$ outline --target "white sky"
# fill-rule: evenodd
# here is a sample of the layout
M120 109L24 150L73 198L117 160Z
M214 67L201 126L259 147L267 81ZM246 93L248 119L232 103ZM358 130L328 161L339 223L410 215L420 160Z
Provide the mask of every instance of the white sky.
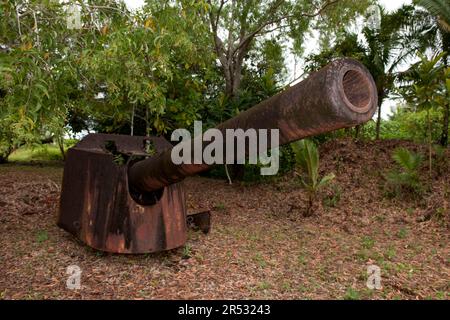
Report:
M383 6L389 11L396 10L404 4L411 4L412 0L379 0L379 3ZM293 56L288 54L286 58L286 62L288 67L288 74L290 75L291 79L295 79L295 77L300 75L301 69L302 67L300 62L297 70L295 70L295 65ZM390 100L386 100L383 105L382 112L382 117L385 118L391 113L391 109L396 106L397 102ZM130 9L137 9L143 5L144 5L145 0L124 0L127 5ZM312 52L317 50L317 41L313 38L307 41L307 47L306 52Z

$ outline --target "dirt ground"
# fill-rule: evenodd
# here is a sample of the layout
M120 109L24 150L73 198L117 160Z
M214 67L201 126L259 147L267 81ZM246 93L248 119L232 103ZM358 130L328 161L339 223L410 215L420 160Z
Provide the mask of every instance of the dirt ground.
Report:
M383 192L383 173L395 166L390 156L395 147L404 146L424 153L426 148L407 142L392 141L374 142L354 142L348 139L325 143L321 148L321 171L336 173L335 186L321 193L325 200L319 202L312 217L304 218L306 194L292 174L264 183L236 183L230 186L225 181L196 177L185 180L189 212L212 209L212 231L207 235L191 230L186 247L162 253L141 255L117 255L98 252L83 245L55 225L63 166L15 165L11 164L0 167L0 298L9 299L228 299L450 299L449 205L450 201L450 175L448 171L436 176L431 189L422 199L388 199ZM82 269L80 290L68 290L66 268L76 264ZM368 265L381 267L381 290L369 290L366 285Z

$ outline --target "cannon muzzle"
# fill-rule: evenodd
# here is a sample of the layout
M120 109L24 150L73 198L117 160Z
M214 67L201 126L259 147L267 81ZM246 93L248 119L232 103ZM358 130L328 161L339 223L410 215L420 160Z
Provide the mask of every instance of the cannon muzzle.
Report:
M175 164L172 160L172 145L160 137L145 137L99 134L90 134L68 151L64 171L58 219L58 225L91 247L104 251L122 253L145 253L172 249L184 245L187 235L187 215L182 180L186 177L210 169L210 165L204 163L192 164ZM307 137L361 124L372 118L378 103L377 90L372 77L364 66L352 59L341 59L310 75L307 79L272 97L216 127L223 135L227 129L257 129L279 129L279 140L268 147L273 148ZM198 215L189 217L190 223L196 223L204 231L209 229L209 212L203 212ZM194 137L189 143L193 145L199 137ZM152 145L152 153L147 147ZM224 141L224 150L228 151Z

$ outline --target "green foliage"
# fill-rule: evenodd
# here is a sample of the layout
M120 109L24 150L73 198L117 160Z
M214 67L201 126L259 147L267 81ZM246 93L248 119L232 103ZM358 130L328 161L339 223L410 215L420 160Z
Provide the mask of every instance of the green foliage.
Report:
M62 156L59 147L56 145L52 144L38 145L31 146L25 146L21 147L10 154L8 161L15 162L29 162L38 161L36 162L45 161L62 161ZM65 146L66 150L68 146Z
M363 33L364 39L360 39L357 34L350 31L346 31L340 34L334 46L325 46L323 50L318 54L314 54L307 57L307 70L314 71L325 65L331 60L338 57L351 57L360 61L367 67L373 76L378 89L379 97L382 101L393 88L396 75L393 70L407 58L414 54L419 49L423 46L423 42L413 43L414 39L419 37L420 30L411 35L407 27L408 22L415 17L416 13L413 6L404 6L391 13L386 12L384 8L380 7L381 21L380 29L371 29L367 27L363 29ZM405 49L405 39L409 39L407 44L409 47Z
M201 1L184 6L184 2L169 5L164 1L154 1L136 13L129 12L122 1L106 0L92 2L68 1L45 1L3 1L0 5L2 16L0 23L0 156L4 158L19 145L40 143L42 137L53 136L57 141L62 140L67 130L74 132L90 129L109 132L130 133L130 127L138 134L162 134L176 127L185 127L198 117L198 112L202 107L210 66L214 64L214 58L208 45L209 39L206 26L198 13L204 5ZM82 29L71 29L67 27L67 6L76 3L81 11Z
M99 45L83 52L82 66L88 79L87 87L93 90L87 92L89 101L97 106L95 115L100 123L99 129L110 132L123 128L132 128L134 124L144 123L135 134L163 134L179 127L188 127L199 117L198 112L201 107L208 77L209 66L213 64L213 57L205 43L206 31L200 19L178 5L163 5L159 2L152 2L141 12L134 17L134 26L125 25L109 26L97 40ZM99 88L103 88L105 97L100 103L96 103L95 95L99 92Z
M349 287L346 292L344 296L344 300L360 300L361 298L360 293L356 290L350 287Z
M430 59L425 55L419 53L420 61L412 66L401 75L401 81L406 84L398 89L399 91L405 99L408 102L419 109L424 110L440 106L448 98L446 84L447 77L445 67L441 62L442 59L446 53L444 52L434 54Z
M330 184L330 182L336 177L333 173L320 177L319 174L319 153L316 145L311 140L302 140L296 142L291 145L294 152L297 164L302 170L302 174L299 175L301 183L308 192L309 200L306 216L309 216L318 191Z
M446 112L448 113L448 100L450 97L450 86L448 86L450 79L450 73L442 62L442 58L446 55L445 51L434 55L429 59L426 55L419 54L421 60L412 66L402 75L402 79L407 85L400 88L400 92L406 100L413 106L419 110L425 110L427 115L427 140L429 152L428 153L429 176L431 180L432 168L432 128L433 126L431 121L430 110L438 108L447 104ZM443 126L442 131L448 131L448 121Z
M36 239L38 243L42 243L48 240L49 239L48 232L44 230L41 230L37 232Z
M433 147L434 153L434 157L435 161L434 166L438 175L444 174L448 168L449 162L449 158L447 150L447 148L440 145L434 145Z
M341 199L342 191L340 187L338 185L334 184L331 187L331 193L324 197L323 202L325 206L330 207L336 207L340 201Z
M408 233L407 229L403 227L397 232L397 237L401 239L405 239L407 237Z
M113 141L106 141L105 145L105 149L110 153L111 153L113 162L118 166L120 166L124 165L127 161L129 157L128 155L122 153L118 150L115 142Z
M183 247L182 252L182 258L184 259L188 259L192 257L192 249L191 245L187 244Z
M412 152L405 148L397 148L394 152L392 157L397 164L400 170L396 170L389 172L386 176L387 185L386 186L386 193L391 196L408 195L419 195L424 191L419 176L419 168L424 158L419 154Z
M375 244L375 240L368 236L364 236L361 241L361 245L363 249L369 250L373 248Z
M374 78L378 93L379 105L375 135L378 139L382 131L381 128L381 108L383 100L396 91L396 81L399 77L398 67L407 59L415 56L417 51L421 51L435 46L437 33L432 17L426 12L410 5L405 5L393 12L387 12L380 6L380 29L363 28L363 40L358 34L348 31L342 32L333 46L327 46L318 54L314 54L307 57L307 70L314 71L323 66L336 57L351 57L360 61L367 67Z

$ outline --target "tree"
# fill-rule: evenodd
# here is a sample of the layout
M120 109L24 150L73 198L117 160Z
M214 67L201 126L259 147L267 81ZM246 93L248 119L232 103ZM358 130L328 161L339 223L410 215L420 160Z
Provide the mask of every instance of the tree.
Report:
M198 116L198 110L204 106L203 97L210 67L213 63L213 55L208 51L209 37L203 21L198 14L200 9L195 5L177 7L165 1L154 1L142 11L136 14L128 11L124 3L118 0L80 1L67 1L63 3L51 0L31 1L0 2L0 93L0 160L5 160L11 151L21 145L39 143L45 138L50 137L59 143L60 149L64 153L63 138L68 133L94 128L100 131L129 133L135 130L140 134L162 134L174 127L187 126Z
M430 109L436 109L444 105L446 101L450 98L450 68L445 68L442 59L445 53L436 54L429 60L425 55L420 55L421 61L410 67L406 72L402 73L401 78L405 84L400 88L400 92L408 103L414 108L421 110L426 110L427 114L427 127L428 129L427 140L429 152L429 175L431 180L432 170L432 137L431 133L432 129L430 114Z
M210 7L208 21L214 50L218 58L225 83L225 95L232 100L238 99L241 86L244 64L251 50L256 48L254 43L272 35L279 41L283 41L291 37L294 41L294 45L298 52L301 51L302 43L310 27L312 26L333 28L339 26L343 27L343 21L349 21L357 12L362 12L371 1L332 0L300 1L270 0L271 1L206 0Z
M208 71L213 61L213 56L208 52L207 47L202 41L206 38L203 23L190 11L194 8L172 5L163 1L155 1L123 24L105 24L102 28L102 32L97 39L97 46L83 52L82 67L86 75L86 100L92 105L97 124L96 130L144 135L151 134L163 134L178 127L189 127L198 116L206 86L205 82L208 77ZM103 92L102 99L98 99L98 92ZM179 16L185 16L180 21Z
M0 70L1 86L5 93L0 102L2 148L3 158L7 158L8 154L16 147L24 143L40 143L43 137L52 136L60 143L61 149L69 97L72 91L77 90L74 78L74 67L66 61L72 61L76 54L76 50L69 50L68 42L70 33L67 29L64 9L59 3L52 1L12 1L0 3L0 11L2 18L0 24L0 45L5 49L0 52Z
M430 30L433 30L435 34L438 33L439 35L436 40L436 46L440 46L442 51L445 52L443 58L445 66L449 67L450 47L450 4L445 0L417 0L416 3L427 10L434 18L430 25ZM450 113L450 102L447 100L444 104L444 109L443 126L440 142L442 146L448 146L448 133Z

